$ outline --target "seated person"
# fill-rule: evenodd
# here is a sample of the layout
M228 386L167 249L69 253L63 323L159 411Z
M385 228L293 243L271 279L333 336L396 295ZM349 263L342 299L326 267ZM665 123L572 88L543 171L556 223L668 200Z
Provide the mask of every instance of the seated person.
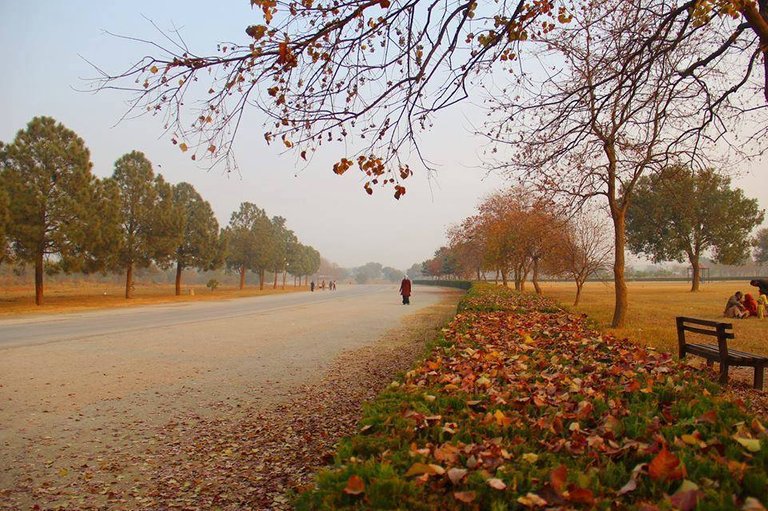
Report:
M724 311L724 316L728 318L737 318L739 319L747 317L749 313L747 312L742 303L742 293L738 290L734 295L729 298Z
M749 314L749 316L757 316L757 302L750 293L745 293L743 301L743 305L745 309Z
M758 319L764 319L766 315L766 310L768 307L768 297L764 294L760 294L757 301L757 315Z

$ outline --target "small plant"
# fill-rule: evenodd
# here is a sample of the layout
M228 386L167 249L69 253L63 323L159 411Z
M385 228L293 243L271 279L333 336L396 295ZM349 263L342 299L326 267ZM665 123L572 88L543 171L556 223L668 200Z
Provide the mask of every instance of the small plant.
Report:
M211 279L207 282L206 287L209 288L212 292L214 291L219 287L220 283L215 279Z

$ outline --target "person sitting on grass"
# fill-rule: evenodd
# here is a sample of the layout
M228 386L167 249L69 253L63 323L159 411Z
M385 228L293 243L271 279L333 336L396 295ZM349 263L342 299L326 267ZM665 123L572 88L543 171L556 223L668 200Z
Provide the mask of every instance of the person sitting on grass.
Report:
M764 319L766 315L766 310L768 307L768 296L761 293L758 298L757 303L757 315L758 319Z
M753 297L750 293L745 293L743 301L743 305L747 312L749 316L757 316L757 303Z
M753 286L758 287L759 294L768 295L768 279L754 279L750 281L750 285Z
M724 316L728 318L735 318L740 319L748 317L749 314L744 307L742 303L742 293L738 290L734 295L729 298L724 311Z

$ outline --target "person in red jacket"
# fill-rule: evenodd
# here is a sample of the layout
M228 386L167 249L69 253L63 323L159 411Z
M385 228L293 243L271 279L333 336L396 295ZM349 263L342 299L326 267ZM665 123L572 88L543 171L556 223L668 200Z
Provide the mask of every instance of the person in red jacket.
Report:
M403 305L409 305L411 300L409 300L411 293L411 282L406 275L401 282L400 290L399 291L402 296L402 301Z

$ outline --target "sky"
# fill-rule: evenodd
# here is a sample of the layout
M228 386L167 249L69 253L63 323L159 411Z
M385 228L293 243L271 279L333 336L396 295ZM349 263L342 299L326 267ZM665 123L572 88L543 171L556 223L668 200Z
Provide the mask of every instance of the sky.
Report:
M190 182L211 204L221 226L226 225L232 212L244 201L252 202L272 215L281 215L303 243L314 246L326 259L348 268L374 261L403 270L432 256L435 250L445 243L445 229L472 214L483 197L507 185L502 176L486 175L480 157L483 142L472 135L472 119L479 119L479 108L469 103L437 118L436 125L420 142L430 160L438 164L438 172L432 178L420 167L407 183L408 193L397 202L389 189L377 189L372 197L362 191L363 180L353 172L337 177L331 170L331 157L313 159L308 166L299 164L295 153L282 153L276 145L266 146L258 119L242 128L236 141L239 175L227 174L221 169L194 164L163 136L161 119L148 116L118 122L126 111L128 96L115 91L85 92L96 73L89 61L110 72L120 72L149 52L146 47L114 37L106 32L157 40L159 36L148 19L164 30L178 29L189 46L199 54L212 54L220 41L248 42L244 28L261 20L258 12L251 10L249 0L153 0L66 0L36 0L32 1L0 0L0 55L5 66L0 88L3 109L0 118L0 141L9 142L34 116L49 115L80 135L90 149L96 176L111 176L115 159L133 150L143 151L168 182ZM761 208L768 208L768 160L745 163L734 170L740 174L733 182L759 201Z

